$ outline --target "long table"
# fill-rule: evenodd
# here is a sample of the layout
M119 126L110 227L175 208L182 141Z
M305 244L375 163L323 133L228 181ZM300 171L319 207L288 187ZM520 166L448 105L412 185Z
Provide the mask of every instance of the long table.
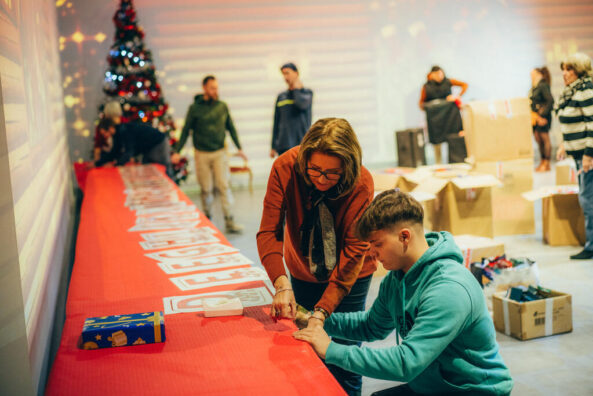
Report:
M269 316L272 289L264 271L239 253L163 172L160 166L147 165L92 170L87 177L77 241L76 254L67 300L66 317L60 347L53 365L46 390L47 395L232 395L243 394L266 395L343 395L344 392L308 344L294 340L291 334L297 329L292 322L285 320L274 322ZM161 343L90 350L79 349L78 342L85 318L91 317L145 312L162 310L165 314L166 341ZM239 295L245 307L243 316L205 318L201 307L202 297L216 298Z

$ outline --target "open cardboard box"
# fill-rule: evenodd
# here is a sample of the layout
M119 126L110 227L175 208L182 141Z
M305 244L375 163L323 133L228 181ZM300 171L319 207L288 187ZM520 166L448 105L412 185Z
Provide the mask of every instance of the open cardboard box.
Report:
M586 241L584 221L584 215L578 200L578 185L566 185L562 186L552 186L544 187L522 194L524 198L530 201L534 201L538 199L542 199L542 218L543 238L546 243L552 246L575 246L584 245Z
M375 191L382 191L397 188L404 192L410 192L418 185L406 177L411 174L416 170L413 168L397 167L395 168L389 168L381 170L372 171L371 174L373 178L374 186Z
M482 258L487 258L500 256L505 253L504 243L495 240L490 238L472 235L458 235L454 237L455 242L462 252L464 259L464 264L467 269L472 262L481 262Z
M524 340L572 331L572 299L570 294L552 291L552 296L545 299L528 302L518 302L505 297L506 291L498 292L493 295L493 319L496 330L521 340Z
M455 235L469 234L488 237L493 237L492 206L492 194L491 190L493 186L497 186L501 183L492 175L464 175L448 179L434 176L423 179L413 192L425 192L435 194L437 198L432 216L435 230L441 230L448 231Z

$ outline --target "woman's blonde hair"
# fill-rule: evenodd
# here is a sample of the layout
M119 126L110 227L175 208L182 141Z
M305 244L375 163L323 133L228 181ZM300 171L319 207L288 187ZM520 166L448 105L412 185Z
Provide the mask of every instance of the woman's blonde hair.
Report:
M583 53L574 53L566 58L560 65L562 70L565 68L568 70L573 70L578 77L589 76L593 75L590 57Z
M350 124L345 119L337 118L323 118L314 123L303 138L297 157L297 171L301 174L308 185L313 185L306 171L310 157L314 152L318 152L339 158L342 162L343 173L337 185L338 193L338 197L342 197L353 191L360 176L361 171L362 151L357 138Z
M122 110L120 103L116 101L111 101L107 103L106 103L103 110L103 113L106 119L107 118L112 119L116 117L121 117L123 113Z

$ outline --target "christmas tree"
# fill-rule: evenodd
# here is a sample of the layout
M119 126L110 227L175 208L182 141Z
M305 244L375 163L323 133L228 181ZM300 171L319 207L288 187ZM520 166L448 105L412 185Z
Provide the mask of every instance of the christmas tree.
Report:
M171 134L176 130L172 117L167 113L168 105L163 98L160 85L157 81L155 67L152 61L152 54L143 44L144 33L142 27L138 26L132 0L121 0L120 5L113 18L116 29L114 41L107 58L109 67L105 74L103 90L108 96L108 101L116 100L120 102L123 112L121 123L134 122L145 122L168 135L170 145L177 143ZM182 157L178 163L173 165L175 174L174 179L178 184L187 178L188 170L188 164L187 159ZM100 108L100 117L104 116Z

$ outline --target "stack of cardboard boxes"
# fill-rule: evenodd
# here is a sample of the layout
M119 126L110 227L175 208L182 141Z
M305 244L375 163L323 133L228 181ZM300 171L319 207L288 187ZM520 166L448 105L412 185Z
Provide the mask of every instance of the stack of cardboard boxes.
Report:
M500 180L501 186L492 188L492 201L493 235L496 236L534 233L535 227L533 202L524 200L520 194L533 189L533 143L530 106L528 98L513 98L515 99L470 102L463 107L463 121L469 162L473 164L475 172L492 175Z

